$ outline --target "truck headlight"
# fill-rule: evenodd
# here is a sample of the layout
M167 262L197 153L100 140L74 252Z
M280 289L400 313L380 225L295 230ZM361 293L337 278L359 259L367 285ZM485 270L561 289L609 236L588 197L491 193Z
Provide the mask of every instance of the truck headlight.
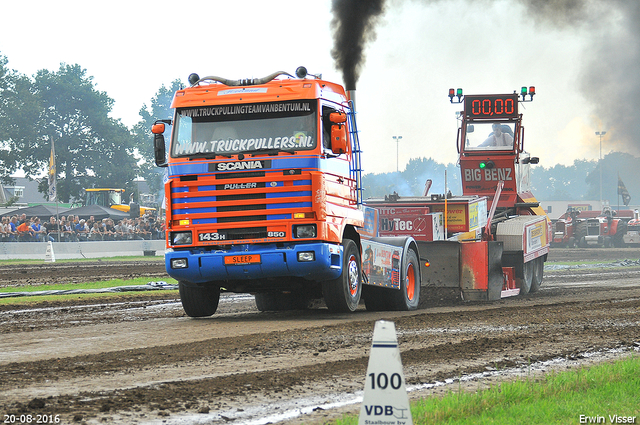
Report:
M188 262L187 258L176 258L171 260L171 267L172 269L176 269L187 268L188 266Z
M187 232L173 232L172 231L170 240L172 245L191 245L192 243L192 233L193 232L189 231Z
M311 251L309 252L298 252L297 256L299 262L310 262L315 261L315 252Z
M294 226L294 234L296 238L313 238L317 237L317 228L315 224L310 224L308 225L298 225Z

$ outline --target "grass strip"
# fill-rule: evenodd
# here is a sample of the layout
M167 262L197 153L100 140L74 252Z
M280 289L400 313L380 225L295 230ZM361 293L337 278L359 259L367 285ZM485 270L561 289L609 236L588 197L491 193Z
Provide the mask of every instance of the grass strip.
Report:
M104 281L63 284L50 284L0 288L0 293L15 292L34 292L46 290L96 289L109 288L121 286L126 286L145 285L152 281L147 277L142 277L128 280L116 279ZM138 291L131 293L107 293L85 294L51 295L8 298L0 298L0 305L33 304L47 301L49 302L70 300L77 299L87 299L101 297L133 297L143 295L155 294L159 295L164 294L177 294L177 290L153 290L151 291ZM177 280L170 278L163 278L162 281L171 284L177 284Z
M570 266L593 265L616 265L622 263L638 263L639 259L618 259L614 260L600 260L578 261L547 261L544 265L555 265Z
M411 410L414 424L432 424L436 423L457 424L519 424L640 423L640 406L638 402L638 390L640 386L640 356L634 355L627 359L566 372L548 374L537 380L530 379L507 382L475 393L459 392L450 392L443 397L427 397L411 404ZM358 424L358 416L346 416L335 422L340 425Z
M120 286L141 285L145 285L155 280L146 277L141 277L137 278L124 280L122 279L115 279L104 281L77 283L53 284L47 284L12 287L6 287L0 288L0 292L30 292L46 290L59 290L82 289L100 289ZM172 284L178 283L175 279L167 277L158 280Z

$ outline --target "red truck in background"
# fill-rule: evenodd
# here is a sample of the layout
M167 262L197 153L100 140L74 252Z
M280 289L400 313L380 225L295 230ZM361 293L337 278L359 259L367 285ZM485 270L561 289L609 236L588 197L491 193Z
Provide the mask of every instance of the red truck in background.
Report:
M623 244L631 246L636 246L640 245L640 212L636 209L633 214L633 218L627 222L626 231L623 236Z
M551 242L551 247L576 247L576 230L580 211L573 208L574 207L569 207L564 215L553 222L553 238Z
M634 244L636 230L634 221L629 214L631 210L614 211L607 207L600 211L579 211L569 206L566 213L553 223L554 233L552 246L561 247L578 247L582 248L593 247L622 247Z

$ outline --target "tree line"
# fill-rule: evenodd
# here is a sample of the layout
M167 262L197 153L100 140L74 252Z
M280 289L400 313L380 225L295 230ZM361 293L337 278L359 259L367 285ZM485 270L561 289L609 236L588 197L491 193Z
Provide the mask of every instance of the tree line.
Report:
M0 181L8 185L14 182L11 176L20 170L30 179L36 179L49 169L51 145L55 145L58 200L65 203L83 198L85 188L98 187L117 187L134 193L134 179L139 176L144 178L153 190L159 190L162 182L162 175L153 163L151 127L156 119L170 117L169 107L174 91L181 87L178 79L167 87L163 85L152 100L150 108L143 104L140 110L140 121L130 129L119 120L109 117L114 101L107 93L97 90L91 76L79 65L60 64L58 71L40 70L33 76L26 76L8 68L8 59L0 54ZM48 191L48 180L39 178L39 191L45 195Z
M548 167L537 165L531 165L531 184L533 193L539 201L591 201L600 199L600 179L602 167L602 199L609 201L611 206L623 205L622 198L618 198L618 178L620 178L631 196L631 205L638 205L640 200L640 180L638 176L640 168L640 158L621 152L610 152L601 160L575 160L571 166L559 165ZM403 171L376 174L371 173L363 175L364 198L380 198L395 192L402 196L416 196L424 194L425 181L432 179L430 194L445 194L445 172L446 170L447 190L456 195L462 194L460 168L454 164L441 164L430 158L412 158Z
M8 59L0 54L0 181L6 184L13 184L11 176L21 169L28 178L35 179L48 170L51 144L55 143L58 199L64 203L82 199L85 188L98 187L124 188L128 192L135 192L134 181L135 177L144 177L153 193L161 190L163 171L154 165L151 127L154 121L171 117L170 105L174 92L183 86L178 78L167 86L162 85L151 100L150 106L142 105L139 111L140 120L130 129L119 120L109 117L114 101L107 93L97 90L91 76L79 65L61 64L57 71L40 70L33 76L26 76L8 68ZM640 165L640 159L626 153L614 152L605 156L602 161L575 160L571 166L556 165L551 167L533 166L531 176L534 195L540 200L595 200L600 198L600 166L602 166L602 197L617 206L618 174L634 200L640 191L640 179L636 178ZM364 197L381 197L393 193L412 196L423 195L427 179L433 180L430 193L445 193L445 173L446 177L446 190L461 195L460 169L454 164L441 164L430 158L415 158L410 160L403 172L369 173L363 176ZM45 195L48 191L48 180L44 178L39 181L39 191Z

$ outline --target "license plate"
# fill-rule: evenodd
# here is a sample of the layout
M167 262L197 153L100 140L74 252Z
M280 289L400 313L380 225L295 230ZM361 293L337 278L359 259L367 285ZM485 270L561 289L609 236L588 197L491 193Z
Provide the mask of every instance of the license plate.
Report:
M250 254L248 255L240 255L228 256L224 257L224 265L237 265L254 264L261 263L261 256L258 254Z

